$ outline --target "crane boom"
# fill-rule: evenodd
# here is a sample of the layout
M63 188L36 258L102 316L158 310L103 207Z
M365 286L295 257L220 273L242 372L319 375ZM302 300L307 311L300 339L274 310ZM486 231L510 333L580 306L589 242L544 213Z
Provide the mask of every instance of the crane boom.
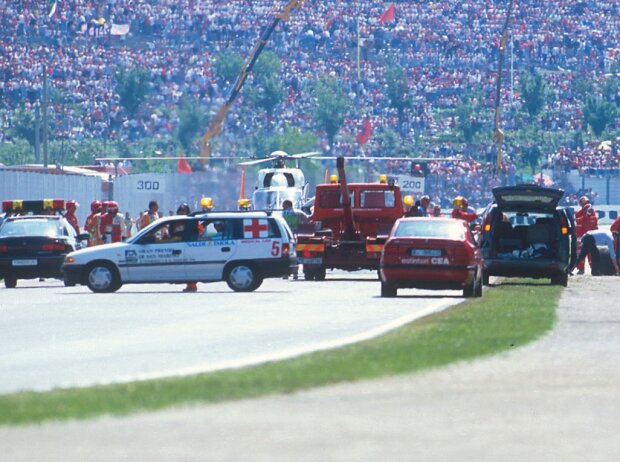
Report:
M223 122L228 112L241 90L254 65L267 43L271 35L277 26L281 21L287 21L290 17L290 13L301 5L304 0L289 0L284 7L281 13L276 14L270 25L263 30L252 51L245 61L226 101L219 109L206 133L202 137L200 153L200 158L205 159L209 156L209 143L210 139L219 133Z
M500 108L501 86L501 77L503 65L503 59L506 48L507 36L509 24L514 2L514 0L511 0L508 8L502 33L498 53L498 73L496 83L495 115L495 127L494 138L497 144L497 157L496 166L497 170L500 170L502 166L502 147L504 136L504 134L500 127Z

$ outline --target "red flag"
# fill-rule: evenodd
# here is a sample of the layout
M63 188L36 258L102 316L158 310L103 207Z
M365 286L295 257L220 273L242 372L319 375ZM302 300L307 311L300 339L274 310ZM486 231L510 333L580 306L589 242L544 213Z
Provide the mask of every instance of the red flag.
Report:
M380 16L379 18L379 22L382 23L390 21L394 21L395 17L395 4L391 4Z
M370 119L369 117L366 117L363 124L362 131L360 132L356 135L356 139L360 145L364 145L365 144L370 140L372 133L372 128L371 124Z
M181 156L178 161L178 165L177 169L178 173L192 173L192 169L190 165L187 161L184 156Z

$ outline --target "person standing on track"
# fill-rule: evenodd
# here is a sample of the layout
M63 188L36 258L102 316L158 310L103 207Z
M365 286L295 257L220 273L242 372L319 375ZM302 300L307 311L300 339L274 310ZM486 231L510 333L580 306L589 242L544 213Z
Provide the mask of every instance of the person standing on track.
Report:
M177 209L176 214L179 215L188 215L191 213L190 210L189 205L186 203L181 203ZM194 282L187 282L186 286L183 290L183 292L197 292L197 282L193 281Z
M124 231L125 224L123 216L119 212L118 202L110 201L107 208L107 212L101 216L100 230L104 243L112 243L121 242Z
M75 230L78 235L80 233L80 229L79 225L78 220L75 214L76 210L79 205L75 200L69 200L66 205L66 212L64 216L65 218L71 225Z
M453 208L451 216L454 218L462 219L468 223L474 222L478 217L476 213L468 211L468 202L465 198L461 196L456 196L453 201Z
M301 224L304 224L308 222L308 219L304 212L298 209L293 209L293 204L291 200L286 199L282 203L283 210L282 215L285 220L296 238L300 223ZM298 280L298 270L293 272L293 279Z
M298 229L300 224L304 224L308 222L307 217L304 212L298 209L293 209L293 204L291 200L286 199L282 203L283 210L282 211L282 215L285 220L294 234L297 234Z
M576 236L578 240L578 247L577 252L580 253L582 242L582 237L589 231L598 229L598 220L597 215L594 209L591 205L588 197L584 195L579 200L580 209L575 214L575 226ZM584 274L585 270L585 260L582 260L577 267L577 274ZM591 267L592 263L590 255L588 261Z
M140 230L146 227L161 217L158 211L159 207L157 201L151 200L148 205L148 210L143 213L140 219Z
M102 209L102 204L99 200L91 201L90 209L91 207L91 213L87 217L84 226L84 230L89 233L88 247L90 247L102 244L99 229L99 222Z

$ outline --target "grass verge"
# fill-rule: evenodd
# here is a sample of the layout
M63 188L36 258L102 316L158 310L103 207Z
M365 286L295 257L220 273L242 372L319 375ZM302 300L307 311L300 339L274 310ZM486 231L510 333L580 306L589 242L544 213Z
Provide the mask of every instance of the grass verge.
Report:
M530 280L519 280L486 291L483 298L469 300L447 311L433 315L374 339L342 348L309 354L288 360L239 369L190 376L84 388L60 389L47 392L22 392L0 396L0 425L24 424L59 419L82 419L108 414L120 415L140 411L161 409L170 406L195 403L208 403L280 393L288 393L303 389L341 382L375 378L383 376L413 372L503 351L523 345L539 337L551 328L555 319L555 310L562 288Z

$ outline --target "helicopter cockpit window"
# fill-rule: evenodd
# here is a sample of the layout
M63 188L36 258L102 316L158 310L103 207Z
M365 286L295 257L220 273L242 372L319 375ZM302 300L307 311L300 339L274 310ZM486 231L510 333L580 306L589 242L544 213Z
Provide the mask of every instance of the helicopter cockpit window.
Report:
M261 191L255 191L253 197L254 210L277 210L282 208L283 201L288 199L293 203L294 207L299 208L302 202L302 192L298 190L286 189L281 190Z
M255 191L253 198L253 205L255 210L265 210L277 208L277 191Z
M300 208L303 202L302 197L302 192L298 190L284 190L280 192L280 196L278 202L278 208L282 208L282 203L286 200L290 200L295 208Z

